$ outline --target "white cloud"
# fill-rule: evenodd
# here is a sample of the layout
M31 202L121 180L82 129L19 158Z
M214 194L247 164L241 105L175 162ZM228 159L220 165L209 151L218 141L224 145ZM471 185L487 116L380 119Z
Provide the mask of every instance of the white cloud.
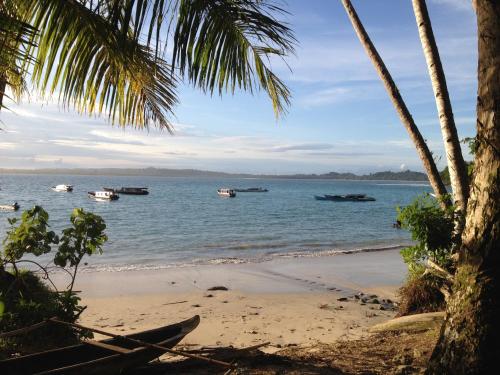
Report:
M432 2L438 4L442 5L446 5L459 10L467 10L472 11L472 0L432 0Z

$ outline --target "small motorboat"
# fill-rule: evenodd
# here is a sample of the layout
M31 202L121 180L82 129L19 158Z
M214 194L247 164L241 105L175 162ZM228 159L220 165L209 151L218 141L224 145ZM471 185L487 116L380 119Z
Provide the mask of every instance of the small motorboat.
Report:
M119 195L113 192L109 191L97 191L93 192L88 192L89 197L94 199L97 201L111 201L119 199Z
M103 190L113 192L118 194L137 195L148 195L149 193L148 188L146 187L131 187L111 188L103 187Z
M166 348L172 348L198 326L200 319L197 315L192 318L178 323L121 337L97 341L87 341L74 345L0 361L0 374L6 375L50 374L67 375L85 374L102 375L120 374L125 371L145 364L162 355L165 351L155 348L140 345L128 340L128 338L159 345Z
M236 195L236 193L234 189L222 188L221 188L217 190L218 195L224 197L235 197Z
M72 192L73 190L73 186L71 185L61 184L52 187L52 190L58 192Z
M16 201L14 204L10 205L0 205L0 210L3 211L15 211L19 210L20 206Z
M260 187L251 187L253 188L239 189L233 189L237 192L248 192L257 193L264 192L268 192L268 189Z
M364 202L375 201L376 199L372 197L366 196L366 194L348 194L346 195L333 195L315 196L315 199L320 200L325 200L339 202Z

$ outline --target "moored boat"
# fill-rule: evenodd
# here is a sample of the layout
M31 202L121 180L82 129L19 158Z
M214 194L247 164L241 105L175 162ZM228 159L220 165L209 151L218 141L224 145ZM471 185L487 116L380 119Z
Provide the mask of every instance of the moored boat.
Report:
M0 205L0 210L3 211L17 211L20 207L20 206L16 201L14 204L8 205Z
M364 202L375 201L376 199L372 197L370 197L365 194L347 194L345 195L333 195L315 196L315 199L320 200L326 200L340 202Z
M60 192L71 192L73 191L73 187L72 185L60 184L59 185L53 186L52 189L53 191Z
M262 192L268 192L268 189L260 187L251 187L253 188L249 188L241 189L243 188L238 189L234 189L236 193L237 192L253 192L257 193Z
M131 187L111 188L103 187L103 191L108 191L119 194L138 195L148 195L149 193L148 188L146 187Z
M217 190L217 192L219 196L228 197L235 197L236 195L236 193L234 189L222 188L221 188Z
M94 192L88 192L89 197L94 199L98 201L108 201L117 200L119 197L119 195L113 192L109 191L96 191Z
M118 374L130 369L147 363L165 353L160 349L140 345L126 339L127 338L138 340L168 348L173 347L198 326L200 319L197 315L190 319L174 324L117 338L108 339L100 341L91 341L47 351L0 361L0 374L5 375L52 374L65 374L69 375L84 374L102 375L109 374Z

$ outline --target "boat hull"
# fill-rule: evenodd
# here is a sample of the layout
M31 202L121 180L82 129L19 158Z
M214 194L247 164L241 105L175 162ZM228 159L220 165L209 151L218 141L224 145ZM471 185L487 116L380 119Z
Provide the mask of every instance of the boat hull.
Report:
M100 341L105 343L133 350L125 354L119 354L111 350L89 345L85 343L11 359L0 361L0 374L5 375L26 375L31 374L46 375L50 374L65 375L87 374L92 375L105 375L118 374L124 371L147 363L163 354L163 350L147 347L143 347L120 338L115 338ZM171 348L181 341L184 337L198 326L200 320L198 315L193 318L171 325L126 336L124 336Z

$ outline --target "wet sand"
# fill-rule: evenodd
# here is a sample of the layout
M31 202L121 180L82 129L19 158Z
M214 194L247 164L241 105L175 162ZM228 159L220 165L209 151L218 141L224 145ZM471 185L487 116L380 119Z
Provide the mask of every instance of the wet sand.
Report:
M396 291L405 277L406 269L397 250L382 251L309 258L284 258L261 263L228 265L213 265L142 271L80 273L76 286L81 291L82 303L88 306L81 319L82 324L92 326L120 334L134 332L175 322L198 314L201 318L200 326L183 340L183 344L197 346L232 345L238 347L248 346L267 341L271 342L270 351L293 345L307 345L319 342L331 342L340 338L357 338L363 336L372 325L388 320L396 314L392 311L380 309L380 303L362 303L353 296L361 292L367 295L376 294L378 300L395 299ZM226 286L228 291L207 291L212 286Z

